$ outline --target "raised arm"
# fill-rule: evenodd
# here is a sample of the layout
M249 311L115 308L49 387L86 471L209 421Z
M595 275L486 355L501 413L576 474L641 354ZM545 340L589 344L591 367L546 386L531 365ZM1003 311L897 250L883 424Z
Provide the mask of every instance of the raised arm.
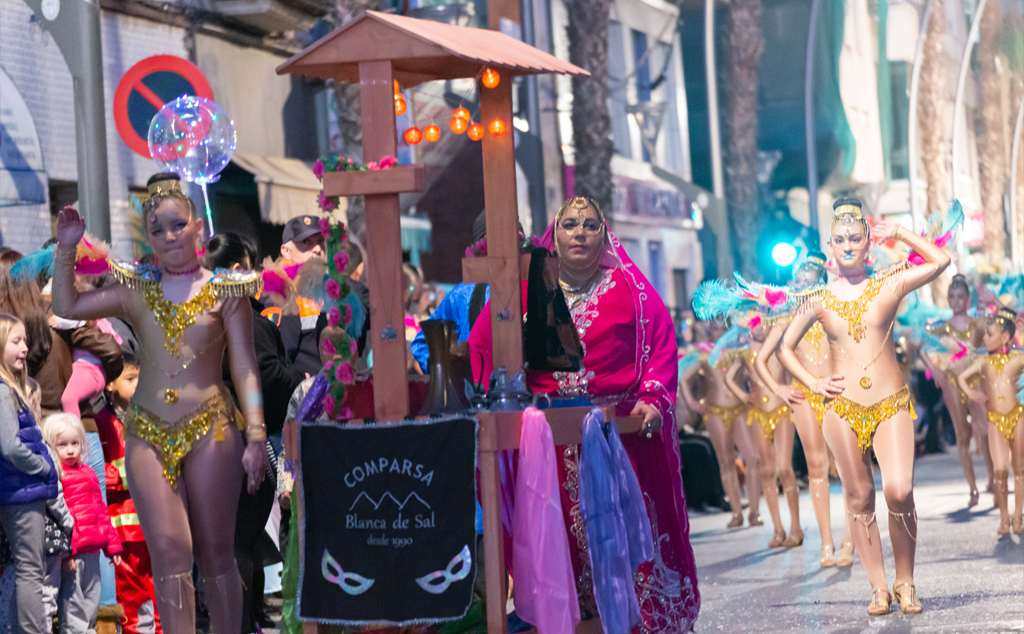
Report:
M749 392L743 389L736 383L735 378L740 369L743 365L743 361L737 358L728 369L725 376L725 383L728 389L741 401L748 404L753 403Z
M265 443L267 438L264 420L263 401L258 362L256 357L253 330L253 315L247 297L233 297L225 300L221 311L227 343L231 378L246 422L246 436L248 444L243 457L243 465L248 476L248 492L254 494L266 470L266 454Z
M948 267L951 262L949 254L942 248L936 245L931 241L905 228L893 221L881 220L876 223L872 230L873 235L883 240L893 239L902 241L923 257L925 262L901 272L898 293L902 297L932 281Z
M777 353L782 364L796 379L808 387L813 393L833 398L843 391L842 385L835 384L843 378L839 375L833 375L827 379L819 380L804 367L795 354L795 349L811 327L817 320L816 314L809 308L797 312L784 333Z
M66 207L58 213L57 235L58 245L56 250L52 291L52 306L54 314L67 319L90 320L108 317L125 317L124 310L126 288L121 285L110 286L97 290L79 293L75 287L75 263L77 246L84 235L85 223L76 210L70 207Z
M981 371L986 360L982 358L977 358L966 369L957 375L957 382L963 392L973 401L984 403L987 399L984 393L973 389L969 386L968 381L971 377L981 372Z

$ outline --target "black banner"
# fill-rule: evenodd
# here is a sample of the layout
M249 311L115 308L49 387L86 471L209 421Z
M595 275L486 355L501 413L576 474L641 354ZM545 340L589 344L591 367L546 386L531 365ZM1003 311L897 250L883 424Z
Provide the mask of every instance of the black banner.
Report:
M472 600L476 566L475 500L476 496L476 420L468 416L421 422L350 426L332 424L300 426L299 437L303 521L302 562L298 593L299 619L325 623L352 624L435 622L463 617Z

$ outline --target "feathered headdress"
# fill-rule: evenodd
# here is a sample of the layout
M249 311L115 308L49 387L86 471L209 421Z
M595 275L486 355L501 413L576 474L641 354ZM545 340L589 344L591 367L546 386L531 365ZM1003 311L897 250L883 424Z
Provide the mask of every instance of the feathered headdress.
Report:
M735 272L734 276L738 291L743 298L756 302L762 310L775 311L785 307L788 301L787 291L785 288L753 282L747 282L740 273Z
M753 299L745 297L735 289L728 286L720 280L709 280L701 285L696 292L693 304L695 312L699 318L706 321L759 308L758 302Z
M965 217L961 203L954 198L945 213L937 212L930 214L926 220L926 229L922 235L930 240L937 246L941 248L954 241L963 225ZM911 265L916 266L924 263L924 257L915 251L910 254L908 260Z
M710 366L715 367L718 363L722 354L727 348L734 347L740 342L746 329L740 326L733 326L720 337L709 355L708 362Z
M106 243L86 234L79 243L76 251L75 274L83 276L98 276L110 270L109 257L109 249ZM51 246L30 253L12 267L10 271L12 279L22 282L37 279L44 271L48 277L52 277L54 272L55 253L56 245Z

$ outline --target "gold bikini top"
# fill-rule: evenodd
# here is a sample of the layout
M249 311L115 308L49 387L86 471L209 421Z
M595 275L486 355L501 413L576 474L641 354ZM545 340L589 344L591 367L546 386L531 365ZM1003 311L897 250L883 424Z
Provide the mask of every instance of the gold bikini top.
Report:
M975 321L971 320L966 330L961 330L954 327L948 322L943 322L941 326L936 325L928 329L928 332L937 336L951 336L964 343L971 344L977 332L977 326Z
M262 284L262 277L258 272L217 269L209 281L191 298L184 302L176 304L165 299L160 281L161 269L146 265L110 259L110 270L115 279L129 288L141 291L146 304L165 333L165 349L173 356L179 357L183 331L195 322L197 316L213 308L219 299L231 297L246 297L254 295L260 291Z
M908 268L908 260L904 260L899 263L876 273L869 278L866 286L861 292L860 296L852 300L839 300L827 286L822 285L806 291L792 293L790 297L795 309L815 301L819 303L822 307L835 313L846 321L848 325L848 334L852 336L856 342L860 342L867 332L863 323L863 316L871 303L878 295L886 281L890 280L898 273Z
M997 377L1003 374L1006 364L1012 360L1021 357L1024 352L1018 350L1014 350L1004 354L988 354L987 361L992 365Z

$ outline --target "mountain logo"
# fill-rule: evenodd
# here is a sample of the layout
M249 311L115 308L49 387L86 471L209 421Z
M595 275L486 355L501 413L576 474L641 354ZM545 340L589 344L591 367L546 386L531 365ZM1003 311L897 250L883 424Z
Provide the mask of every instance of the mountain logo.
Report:
M364 490L358 496L352 504L348 511L352 511L360 502L365 500L365 505L371 506L373 510L378 510L386 500L390 500L399 510L403 510L413 500L417 501L429 510L431 508L429 504L421 498L414 492L409 494L404 501L400 502L389 492L385 492L376 503Z

